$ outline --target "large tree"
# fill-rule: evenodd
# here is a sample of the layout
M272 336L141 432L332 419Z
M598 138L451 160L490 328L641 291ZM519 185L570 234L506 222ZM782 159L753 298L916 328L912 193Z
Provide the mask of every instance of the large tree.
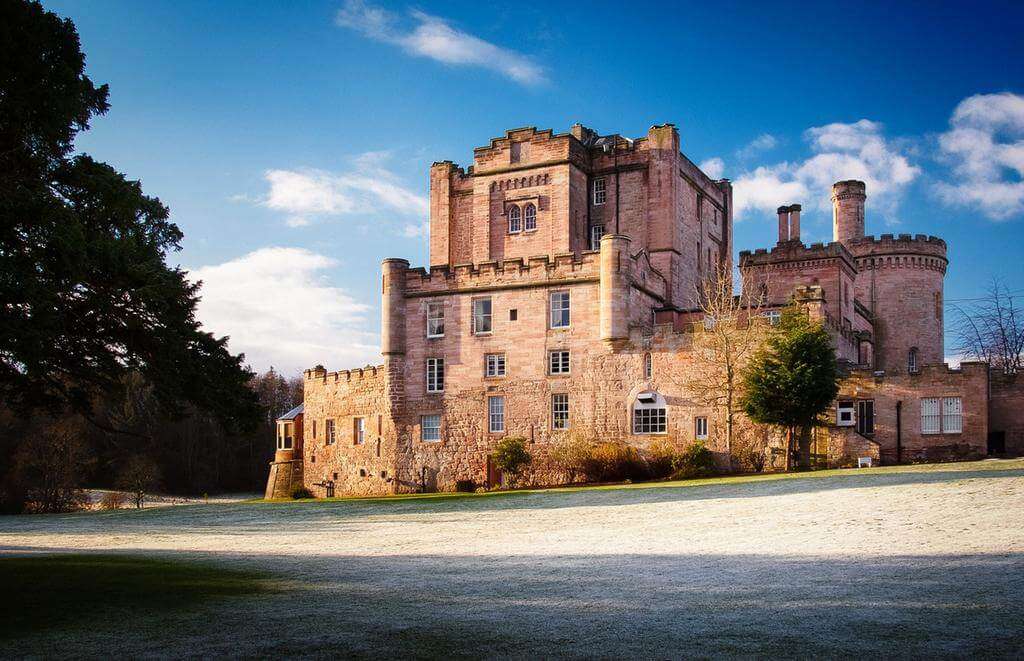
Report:
M741 402L745 412L755 422L780 426L787 430L787 469L792 455L794 431L798 431L798 459L801 469L810 467L810 431L838 394L839 373L832 339L820 322L810 319L804 309L795 304L784 310L779 325L774 329L764 346L756 352L744 370Z
M1014 374L1024 369L1024 309L1021 305L1021 295L1016 295L1002 282L993 279L984 297L962 301L954 305L955 314L953 332L956 349L963 358L988 362L993 369L1009 374Z
M74 23L44 10L38 2L7 0L0 2L0 311L0 399L19 412L72 410L91 418L96 398L119 390L128 374L138 374L149 384L162 411L173 415L192 405L211 412L228 428L250 427L259 420L259 407L241 357L228 353L225 340L204 331L194 316L200 284L189 282L184 271L167 263L168 256L180 249L181 231L169 219L169 211L157 198L144 195L139 181L132 181L108 165L74 152L75 135L89 127L90 119L107 111L108 86L96 86L84 72L84 58Z

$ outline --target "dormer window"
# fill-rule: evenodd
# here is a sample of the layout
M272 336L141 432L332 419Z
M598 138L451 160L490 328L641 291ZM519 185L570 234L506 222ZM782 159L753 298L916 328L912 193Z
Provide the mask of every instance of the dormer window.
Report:
M536 229L536 208L534 204L530 203L530 204L525 205L523 214L524 218L524 227L525 231L531 231Z
M593 205L603 205L606 201L606 197L607 193L606 188L606 179L602 177L594 180L593 185Z
M522 231L521 217L521 213L518 206L512 205L508 211L508 219L509 233L518 233Z

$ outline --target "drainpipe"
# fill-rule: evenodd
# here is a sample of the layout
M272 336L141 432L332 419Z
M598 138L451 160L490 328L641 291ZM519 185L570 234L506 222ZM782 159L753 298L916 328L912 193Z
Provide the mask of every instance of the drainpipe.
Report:
M902 402L901 400L896 403L896 447L897 463L901 463L902 448L901 435Z

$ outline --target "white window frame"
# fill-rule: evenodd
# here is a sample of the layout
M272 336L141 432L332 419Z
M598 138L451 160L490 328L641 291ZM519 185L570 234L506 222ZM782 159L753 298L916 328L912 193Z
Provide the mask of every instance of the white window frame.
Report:
M589 236L590 249L595 251L600 250L600 242L601 238L604 234L604 224L599 224L597 225L592 225L590 229L590 238Z
M607 181L605 177L594 178L593 185L593 193L592 197L593 203L596 206L605 204L607 197Z
M508 234L519 234L522 230L522 217L520 209L517 205L511 205L508 209L507 213L508 215Z
M855 425L855 414L856 406L853 400L844 399L837 401L837 426L846 427L851 427Z
M536 205L529 203L524 206L523 215L523 232L529 232L537 230L537 210Z
M444 371L445 367L443 358L428 358L426 362L426 391L430 393L444 392Z
M644 354L643 361L643 369L644 379L650 381L653 377L653 358L652 354L648 352Z
M506 377L506 355L503 353L491 353L485 355L485 377Z
M365 443L366 429L366 424L365 417L359 416L353 417L353 432L354 444L360 445Z
M552 430L567 430L570 428L569 407L569 395L566 393L557 393L552 395L551 402L551 408Z
M862 399L856 401L856 429L857 433L866 436L873 436L874 432L874 423L875 419L874 406L874 399ZM867 422L869 418L866 411L870 408L871 414L870 416L871 428L867 430Z
M444 337L444 304L441 302L428 302L426 308L426 337L431 338Z
M918 371L918 349L915 347L909 350L908 355L908 372L915 375Z
M493 305L491 297L480 298L472 299L471 306L471 315L472 333L475 335L486 335L492 333L493 325ZM478 305L482 307L486 303L487 313L478 312ZM486 329L481 330L482 321L486 321Z
M289 422L280 422L278 425L278 435L277 450L290 450L294 448L294 425L292 425L291 433L289 434Z
M767 319L770 326L777 326L781 321L782 312L778 310L770 310L763 313L762 312L762 316Z
M505 398L502 394L488 397L488 429L490 433L501 433L505 431Z
M708 420L706 416L696 416L694 419L694 436L696 440L708 440Z
M569 350L553 350L548 352L548 374L553 375L565 375L570 374L571 368L571 358Z
M921 433L924 434L941 434L941 398L923 398L920 400L921 414Z
M961 397L944 397L942 400L942 432L947 434L958 433L962 433L963 427L962 401Z
M421 442L441 442L441 414L426 414L421 416Z
M660 435L667 434L668 426L668 417L667 404L663 396L656 394L647 401L642 401L640 397L634 402L631 413L632 421L631 427L633 435Z
M335 443L336 439L336 424L334 419L325 419L325 445L331 445Z
M560 290L549 293L549 326L553 329L562 329L571 327L571 296L569 290ZM562 317L564 312L564 324ZM557 318L559 323L555 323Z

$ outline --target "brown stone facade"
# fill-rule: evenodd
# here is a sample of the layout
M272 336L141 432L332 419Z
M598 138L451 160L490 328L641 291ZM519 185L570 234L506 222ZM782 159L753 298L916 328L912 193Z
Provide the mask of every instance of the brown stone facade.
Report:
M430 167L430 268L413 268L403 259L385 259L382 266L382 365L332 372L320 367L306 371L301 467L304 484L316 494L379 494L490 485L495 474L488 462L496 443L509 435L525 438L534 459L528 483L556 484L564 480L549 460L551 448L571 435L628 442L643 451L659 441L683 448L700 438L725 462L724 421L691 393L694 366L690 347L703 325L694 300L701 280L732 264L732 189L728 181L711 181L679 151L679 133L669 124L652 127L642 139L600 134L577 124L565 135L531 128L511 130L474 151L474 164L464 169L446 160ZM835 189L836 242L806 246L800 240L800 205L780 207L778 246L740 255L740 267L777 309L795 298L832 331L843 368L848 370L831 424L818 430L815 451L837 466L865 457L884 462L985 454L989 423L989 387L987 366L969 363L954 371L942 364L942 285L946 264L945 243L933 237L863 237L865 188L860 182L840 182ZM1003 387L1005 428L1019 438L1020 387ZM756 427L739 416L738 432L779 445L778 431ZM651 407L665 414L651 429L637 424ZM854 407L841 421L840 405Z

